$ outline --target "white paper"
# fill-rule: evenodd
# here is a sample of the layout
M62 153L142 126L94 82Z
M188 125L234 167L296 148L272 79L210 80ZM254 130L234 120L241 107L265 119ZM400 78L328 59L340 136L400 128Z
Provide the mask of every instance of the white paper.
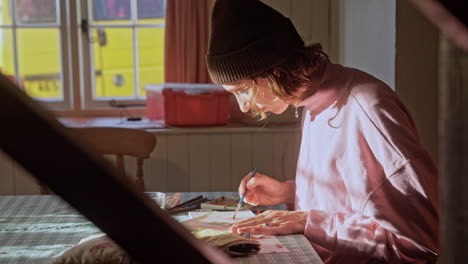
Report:
M244 210L246 211L239 211L237 215L236 214L236 219L240 219L243 220L246 218L250 218L255 216L255 215L252 211L248 210ZM208 214L213 212L213 211L204 211L206 212L200 211L191 211L190 210L189 215L191 219ZM220 216L223 218L228 218L230 217L232 219L234 212L230 211L225 211L227 212L214 212L215 213L221 213L215 215Z

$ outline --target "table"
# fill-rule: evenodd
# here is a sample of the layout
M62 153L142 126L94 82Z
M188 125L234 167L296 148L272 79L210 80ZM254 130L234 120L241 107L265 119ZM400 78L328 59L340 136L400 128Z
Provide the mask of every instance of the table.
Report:
M71 207L58 196L50 195L40 196L0 196L0 264L29 263L49 263L52 259L79 242L82 238L102 232L95 225ZM233 263L321 263L320 259L306 238L302 235L290 235L277 237L290 251L289 253L261 254L233 259ZM222 195L234 196L238 194L230 192L212 192L208 193L182 193L182 202L200 195L205 195L209 200ZM185 220L186 215L174 216L179 220ZM272 209L285 209L280 206Z

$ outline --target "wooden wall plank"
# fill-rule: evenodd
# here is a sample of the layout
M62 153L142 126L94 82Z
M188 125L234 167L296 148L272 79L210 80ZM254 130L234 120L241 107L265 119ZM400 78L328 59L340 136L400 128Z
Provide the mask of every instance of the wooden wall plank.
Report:
M283 181L292 180L295 178L300 139L298 139L298 133L292 133L289 132L285 133L274 133L274 141L275 143L273 147L274 159L274 173L277 177L279 179Z
M244 134L232 134L231 137L231 182L230 184L232 189L237 191L240 182L248 173L254 169L253 167L251 145L252 147L252 136L249 132Z
M264 3L270 6L284 15L289 17L291 12L291 2L295 2L294 1L288 0L263 0Z
M172 192L186 192L190 191L190 179L189 173L190 167L189 160L188 135L167 135L167 142L168 146L167 151L167 191Z
M254 133L252 136L252 144L251 146L253 167L257 167L260 173L267 175L274 178L273 172L274 174L273 167L273 137L272 133Z
M211 181L210 191L235 191L231 187L230 178L231 180L231 150L230 139L229 134L221 134L217 135L209 135L210 143L210 183Z
M312 22L312 15L313 17L312 8L313 3L317 0L294 0L291 4L291 8L290 17L298 32L301 36L306 44L311 44L313 39Z
M0 195L13 195L14 193L14 170L13 161L11 158L1 151L0 152Z
M330 36L331 32L330 23L330 0L315 0L310 2L312 3L311 9L309 9L311 19L310 23L311 35L310 43L314 43L317 42L321 43L322 47L327 54L330 50Z
M168 167L168 140L166 135L157 135L157 144L154 150L149 159L145 161L144 172L145 184L147 191L159 191L163 192L167 191L167 185L168 173L167 175Z
M286 177L285 173L287 173L285 169L286 159L288 154L287 151L288 147L287 143L289 135L284 133L274 133L273 136L273 172L272 177L273 177L279 180L284 181Z
M299 129L298 131L290 133L290 137L288 139L289 143L288 144L288 151L286 152L290 153L286 156L285 167L286 174L285 175L285 180L294 180L295 178L297 166L298 159L300 150L301 138L301 132Z
M190 169L189 173L190 177L190 191L197 192L205 192L210 191L210 164L212 160L209 158L212 151L210 147L210 137L206 135L189 135L189 159Z

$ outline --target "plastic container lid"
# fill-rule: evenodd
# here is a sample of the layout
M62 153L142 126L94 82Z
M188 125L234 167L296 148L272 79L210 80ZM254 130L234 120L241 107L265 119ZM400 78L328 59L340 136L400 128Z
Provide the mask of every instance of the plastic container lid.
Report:
M143 88L147 91L157 92L161 93L164 87L164 84L151 84L147 85Z

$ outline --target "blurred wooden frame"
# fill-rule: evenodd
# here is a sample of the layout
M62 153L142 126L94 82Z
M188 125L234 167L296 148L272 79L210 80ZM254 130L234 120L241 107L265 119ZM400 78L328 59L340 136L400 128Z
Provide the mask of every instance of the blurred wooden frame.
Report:
M155 148L157 141L154 135L144 130L113 127L88 127L86 128L68 128L68 130L78 138L82 139L86 143L93 148L96 153L104 155L116 155L116 166L120 175L125 175L124 156L127 156L136 158L137 167L136 176L136 184L140 190L145 191L143 168L144 159L147 159ZM50 194L47 186L40 183L40 194Z

